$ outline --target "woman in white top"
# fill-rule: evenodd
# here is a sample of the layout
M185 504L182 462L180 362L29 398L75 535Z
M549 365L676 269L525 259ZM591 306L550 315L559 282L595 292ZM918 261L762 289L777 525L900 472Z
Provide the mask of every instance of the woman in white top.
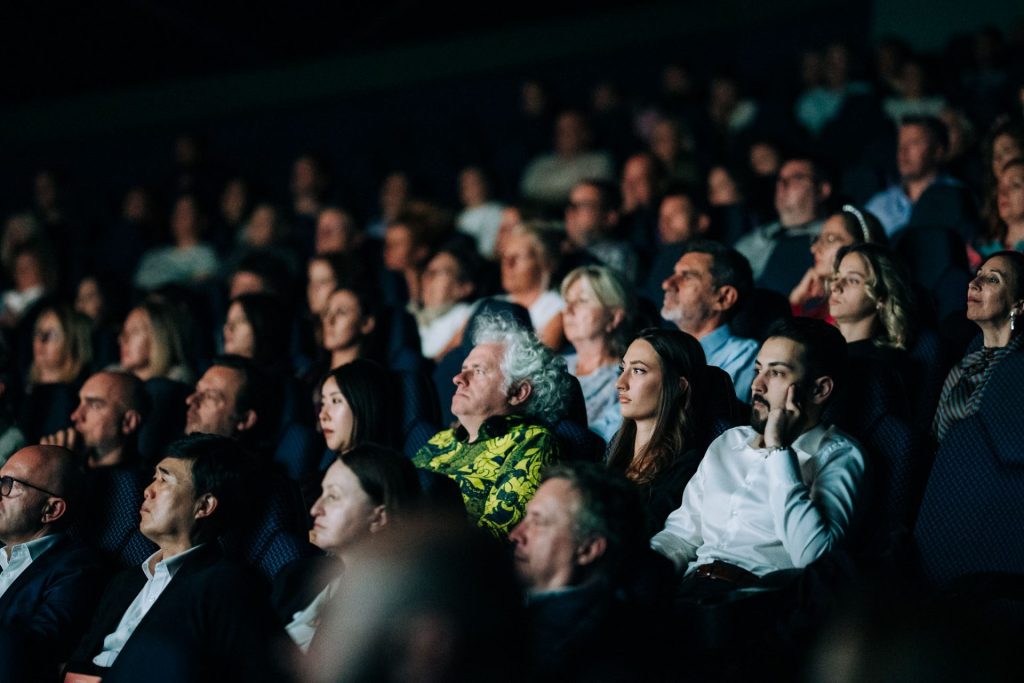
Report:
M410 508L421 491L418 476L410 460L395 450L374 444L362 444L339 455L326 471L322 483L322 493L309 510L313 520L310 541L326 553L327 557L299 559L290 564L275 578L272 597L274 607L296 645L304 652L308 651L325 610L337 589L346 558L353 550L374 534L382 530Z
M507 294L499 298L521 305L529 311L532 324L541 341L550 348L558 350L564 343L561 312L565 305L560 295L551 289L552 277L557 267L557 236L554 231L533 223L519 225L513 229L504 242L501 255L501 273L502 287Z
M583 266L570 272L562 282L561 290L565 305L562 315L565 336L576 351L565 358L569 371L579 380L585 401L589 428L609 443L622 422L616 383L619 375L619 363L632 336L633 328L631 312L636 309L635 296L615 271L603 266Z
M423 358L438 360L457 344L460 334L474 307L469 301L476 295L478 279L482 266L482 260L470 246L457 241L452 241L439 249L428 262L423 274L421 287L422 305L411 309L417 321Z

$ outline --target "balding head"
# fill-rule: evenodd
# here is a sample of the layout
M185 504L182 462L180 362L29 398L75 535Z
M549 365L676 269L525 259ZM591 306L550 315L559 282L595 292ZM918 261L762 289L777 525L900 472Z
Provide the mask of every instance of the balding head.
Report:
M4 492L9 491L0 501L0 540L10 546L45 536L64 526L70 518L69 509L73 509L81 491L83 474L71 451L60 446L34 445L22 449L12 455L0 470Z
M101 460L114 451L120 452L127 439L136 435L148 410L148 398L141 380L129 373L104 371L92 375L83 385L79 393L79 405L71 416L71 421L86 447L95 450Z

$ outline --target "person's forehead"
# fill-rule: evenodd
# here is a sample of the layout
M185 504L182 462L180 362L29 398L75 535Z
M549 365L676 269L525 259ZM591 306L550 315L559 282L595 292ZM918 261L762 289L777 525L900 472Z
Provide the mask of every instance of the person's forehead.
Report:
M554 517L564 517L567 521L571 521L579 506L579 493L569 480L559 477L554 477L543 482L538 489L531 503L535 511Z
M566 290L567 295L584 296L592 296L594 292L593 288L588 278L582 275L576 277Z
M774 363L781 363L799 370L802 366L801 361L803 349L802 345L794 340L784 337L769 337L764 343L757 357L757 362L764 366Z
M576 201L596 201L599 197L599 192L597 188L588 183L576 185L571 191L571 197Z
M47 328L60 328L60 322L56 314L51 311L46 311L38 317L36 325L39 328L49 327Z
M47 460L40 450L34 447L24 448L12 455L0 469L0 475L21 479L34 480L33 474L42 475L47 467Z
M693 271L703 274L709 273L712 265L713 259L710 254L695 252L688 252L681 257L675 266L677 270Z
M810 161L804 160L790 160L783 165L780 170L779 175L788 177L792 176L809 175L813 174L813 167Z
M188 459L165 457L157 464L156 468L167 472L176 478L179 484L191 484L192 479L191 470L192 461Z
M649 365L653 365L657 363L658 356L652 345L646 339L636 339L630 344L623 359L628 362L642 362Z
M343 289L334 291L328 298L328 306L347 307L353 307L358 303L354 295L348 290Z
M670 195L663 199L661 207L663 211L680 212L684 212L689 211L692 205L690 198L684 195Z
M429 269L452 271L458 271L458 262L452 255L446 252L440 252L431 259L428 265Z
M204 389L221 391L230 397L236 393L241 383L242 379L241 373L233 368L222 366L211 366L206 372L200 380L197 387Z
M495 366L499 365L504 350L504 346L500 343L496 342L489 342L475 345L467 357L466 364L474 363L484 365Z
M111 399L116 400L120 399L125 392L121 382L110 374L105 372L95 374L88 379L82 386L80 392L80 398L85 399Z

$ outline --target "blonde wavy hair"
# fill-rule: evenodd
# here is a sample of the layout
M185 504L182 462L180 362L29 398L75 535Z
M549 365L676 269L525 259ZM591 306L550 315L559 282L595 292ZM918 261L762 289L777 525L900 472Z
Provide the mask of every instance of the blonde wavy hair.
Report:
M916 309L910 276L904 265L893 252L886 247L873 243L859 243L841 248L836 256L834 269L838 271L838 265L847 254L859 254L867 267L865 290L868 297L877 304L878 323L882 333L874 336L871 341L878 346L905 349L909 346L913 322L912 311Z

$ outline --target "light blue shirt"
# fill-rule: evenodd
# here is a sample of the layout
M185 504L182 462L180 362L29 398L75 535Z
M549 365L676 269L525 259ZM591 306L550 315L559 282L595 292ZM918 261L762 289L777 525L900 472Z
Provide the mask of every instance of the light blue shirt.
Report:
M755 340L731 335L730 325L724 324L699 340L706 357L707 364L716 366L728 373L733 382L735 391L738 399L745 402L749 401L751 386L754 376L754 362L760 345Z
M889 236L893 235L905 227L910 219L914 208L914 204L904 190L902 184L896 184L874 195L866 204L864 208L876 216ZM960 185L959 181L947 176L939 175L932 183L942 184L954 186Z
M10 557L7 552L8 548L0 549L0 596L3 596L6 591L29 566L35 560L43 553L54 545L60 539L60 534L53 534L10 547Z
M142 569L147 577L147 582L126 611L114 632L105 637L102 651L94 657L93 663L99 666L108 668L112 666L121 651L145 616L169 584L188 556L202 545L197 545L168 559L157 562L153 570L150 570L150 561L157 555L162 554L161 549L142 562Z
M589 429L600 436L608 443L621 426L622 420L617 390L615 384L619 374L618 365L610 365L599 368L584 377L576 375L578 355L572 354L565 357L568 371L579 380L586 406Z

